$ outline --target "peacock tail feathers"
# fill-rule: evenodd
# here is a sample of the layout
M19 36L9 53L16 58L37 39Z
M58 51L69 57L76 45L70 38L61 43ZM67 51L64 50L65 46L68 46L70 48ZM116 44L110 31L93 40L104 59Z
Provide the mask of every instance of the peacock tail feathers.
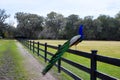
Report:
M42 73L44 75L49 71L56 62L56 61L60 59L61 57L69 48L70 47L74 45L76 45L83 40L83 34L82 29L83 25L81 25L79 29L79 35L74 36L74 37L63 44L55 54L51 59L48 64L45 68Z
M70 41L69 40L63 44L60 48L51 59L45 69L43 70L42 74L45 75L52 67L56 62L58 60L59 60L64 53L65 52L69 49L70 45Z

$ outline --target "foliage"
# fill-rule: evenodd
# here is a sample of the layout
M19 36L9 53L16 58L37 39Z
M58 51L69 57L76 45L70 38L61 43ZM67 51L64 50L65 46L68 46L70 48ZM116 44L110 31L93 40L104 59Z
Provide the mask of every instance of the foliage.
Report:
M7 15L4 9L2 9L4 10L0 9L0 36L4 37L5 32L7 24L6 25L5 20L10 16L8 15Z
M96 19L92 16L85 16L84 18L80 18L79 15L73 14L72 14L67 17L65 17L61 14L54 12L53 11L47 14L47 17L40 16L36 14L26 13L22 12L18 12L15 14L15 18L17 19L18 24L16 28L12 28L14 27L6 23L4 23L5 19L6 19L10 16L5 13L5 10L1 10L0 8L0 36L8 38L19 37L26 38L30 38L39 39L37 38L46 39L69 39L74 36L78 34L78 29L80 24L83 24L84 26L84 39L89 40L120 40L120 12L119 12L114 16L116 17L111 17L108 15L99 15Z
M33 37L34 36L34 38L40 38L55 39L68 39L78 34L78 29L80 24L83 24L84 26L84 39L91 40L120 40L120 13L116 14L115 18L105 15L100 15L98 18L94 19L93 20L93 16L88 16L84 17L84 19L81 18L77 15L73 14L69 15L71 16L65 17L61 14L54 12L50 12L52 13L47 14L47 17L43 19L46 20L42 22L42 20L41 19L41 24L43 23L45 24L41 25L41 29L40 27L38 28L37 26L39 33L34 30L35 27L30 28L30 25L28 25L28 17L30 18L30 16L28 16L26 18L25 14L27 15L28 13L18 13L17 12L16 17L19 23L17 29L21 31L21 34L26 37L29 38L33 38ZM22 14L20 15L23 17L20 21L21 17L19 18L18 19L18 14ZM36 36L32 35L36 33ZM29 36L29 37L27 36L28 34ZM35 22L34 19L33 21ZM33 23L36 24L38 23ZM22 29L19 29L20 28ZM42 30L39 30L40 29Z
M22 12L18 12L17 14L16 12L15 18L16 18L18 23L17 28L18 32L18 36L29 38L37 38L40 31L42 31L43 17L39 16L35 14L24 13Z
M47 16L45 20L45 25L46 29L45 27L42 33L43 36L44 34L44 37L49 38L51 38L58 39L60 35L60 32L62 32L63 28L65 25L65 23L64 18L62 14L59 14L55 12L50 12L52 13L47 14ZM48 34L49 34L49 35L48 36Z
M77 32L79 25L82 23L79 23L79 17L80 16L76 15L73 14L69 16L66 18L66 22L65 31L64 29L65 35L64 33L65 36L63 37L67 38L71 38L71 36L73 36L77 34L78 34L78 30Z

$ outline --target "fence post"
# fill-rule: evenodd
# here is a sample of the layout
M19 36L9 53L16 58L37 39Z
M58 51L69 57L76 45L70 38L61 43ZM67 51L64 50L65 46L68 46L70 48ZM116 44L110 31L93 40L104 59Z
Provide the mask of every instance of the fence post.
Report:
M27 41L25 39L25 45L27 48Z
M39 57L39 41L38 44L38 49L36 50L38 50L37 54Z
M27 48L29 48L29 41L27 39Z
M33 54L34 52L34 40L33 42Z
M45 43L45 56L44 54L45 58L45 62L47 62L47 43Z
M30 46L29 42L30 43L28 39L28 50Z
M28 41L28 50L29 48L29 39Z
M26 46L28 49L27 39L26 41Z
M27 48L27 40L25 40L25 45Z
M97 63L96 58L97 50L91 50L92 54L91 55L91 69L90 80L96 80L97 77L96 76Z
M26 41L25 39L24 44L26 47Z
M31 49L31 39L30 41L30 51Z
M62 72L61 71L61 57L58 61L58 73ZM58 45L58 51L60 49L61 45Z

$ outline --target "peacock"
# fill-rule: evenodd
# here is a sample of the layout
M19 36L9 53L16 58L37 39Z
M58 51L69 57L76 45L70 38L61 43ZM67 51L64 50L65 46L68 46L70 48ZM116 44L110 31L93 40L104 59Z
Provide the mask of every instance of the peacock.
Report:
M69 40L65 42L55 54L54 56L53 54L53 56L46 67L44 69L42 72L43 75L45 75L52 67L56 62L56 61L60 59L61 57L71 46L76 45L83 40L83 25L80 25L79 32L80 33Z

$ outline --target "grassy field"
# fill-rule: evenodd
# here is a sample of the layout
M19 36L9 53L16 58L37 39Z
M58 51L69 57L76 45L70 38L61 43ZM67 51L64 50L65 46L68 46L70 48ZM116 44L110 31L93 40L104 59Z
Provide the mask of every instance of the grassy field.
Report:
M0 80L3 79L1 80L5 79L3 80L9 80L7 79L12 80L27 80L27 76L26 78L27 75L25 71L24 70L23 66L22 65L23 59L19 53L17 49L17 47L15 43L17 41L13 40L0 40Z
M81 42L79 45L75 46L77 47L73 46L72 49L77 50L78 50L86 52L91 52L91 50L98 50L98 53L97 54L105 56L113 57L114 58L119 58L120 60L120 41L85 41ZM107 64L99 62L96 63L98 63L97 66L98 64L97 69L99 71L115 77L119 79L120 79L120 67L118 67ZM78 63L83 65L89 68L90 66L90 60L83 57L78 57L78 56L67 53L64 54L67 54L62 57L64 57ZM62 62L62 65L66 68L70 70L76 74L80 77L85 80L89 80L90 78L89 74L86 73L71 66L67 64ZM66 41L64 40L39 40L39 42L44 43L46 42L51 45L58 46L58 44L62 44ZM62 75L62 80L65 80L66 79L66 75L64 73L60 74ZM49 48L48 50L51 52L55 53L55 50ZM67 76L69 80L73 80Z
M23 68L22 63L24 61L22 57L20 55L17 49L17 47L15 43L17 41L13 40L0 40L0 78L6 78L18 80L27 80L27 74ZM120 60L120 41L84 41L79 44L79 45L71 47L71 49L78 50L91 53L91 50L98 50L98 52L97 54L105 56L113 57L114 58L119 58ZM120 79L120 67L115 66L99 62L97 62L97 70L104 73L117 78ZM64 57L75 62L83 65L89 68L90 66L90 60L86 58L82 57L67 53L62 57ZM90 79L90 75L85 72L82 71L70 65L63 62L62 61L62 66L63 66L74 73L80 77L85 80L89 80ZM63 72L60 74L55 74L57 73L57 69L55 66L52 70L52 73L60 80L73 80L72 78L67 75ZM37 42L44 43L46 42L51 45L58 46L60 43L61 45L66 41L64 40L36 40ZM54 53L57 51L48 47L48 51ZM44 65L44 59L41 58L40 61L41 59ZM43 55L45 54L43 52L39 52ZM42 48L45 48L43 47L39 46ZM48 56L49 58L51 57L49 56ZM40 58L39 56L38 58ZM47 63L46 64L47 66Z
M91 52L91 50L98 50L98 54L106 56L108 56L116 58L120 58L120 41L83 41L76 46L71 47L71 49L83 51L87 52ZM61 45L66 41L64 40L39 40L39 42L43 43L47 43L51 45L58 46L60 44ZM37 39L36 41L38 41Z

